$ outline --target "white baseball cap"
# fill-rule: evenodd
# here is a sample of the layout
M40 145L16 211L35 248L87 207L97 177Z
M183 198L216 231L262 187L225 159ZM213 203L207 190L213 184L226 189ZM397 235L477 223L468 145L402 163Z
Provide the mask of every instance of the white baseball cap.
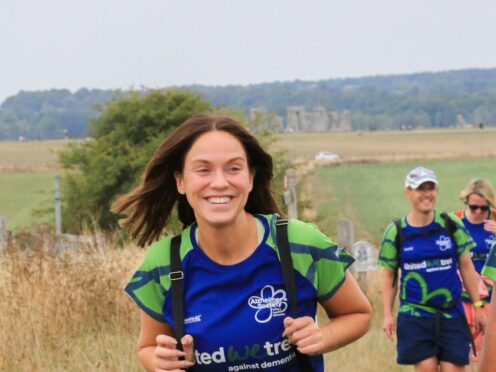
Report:
M433 170L423 167L416 167L407 174L405 178L405 188L417 189L420 185L426 182L431 182L438 186L437 178Z

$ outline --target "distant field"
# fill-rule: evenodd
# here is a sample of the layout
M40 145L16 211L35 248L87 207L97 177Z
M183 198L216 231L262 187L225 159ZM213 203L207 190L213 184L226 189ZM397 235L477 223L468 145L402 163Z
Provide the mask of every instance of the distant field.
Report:
M289 149L289 154L292 159L311 160L318 151L330 151L338 154L346 161L375 160L389 161L411 159L422 159L426 158L437 159L472 157L485 157L496 156L496 127L482 130L470 129L445 129L402 132L398 131L380 132L347 132L325 133L309 133L287 134L282 135L278 146L283 146Z
M40 141L20 142L16 141L0 142L0 172L21 170L24 171L45 171L59 169L57 154L66 147L69 141L61 140L53 140L49 141Z
M292 159L301 159L308 160L313 159L316 152L325 150L338 153L344 160L360 160L364 159L381 160L395 160L418 158L483 157L496 156L496 127L482 130L468 129L455 129L412 131L408 132L391 131L385 132L350 132L282 134L276 147L284 147L288 149L288 153ZM54 169L58 169L57 153L64 149L70 141L60 140L46 141L16 142L0 142L0 171L15 169L39 171Z

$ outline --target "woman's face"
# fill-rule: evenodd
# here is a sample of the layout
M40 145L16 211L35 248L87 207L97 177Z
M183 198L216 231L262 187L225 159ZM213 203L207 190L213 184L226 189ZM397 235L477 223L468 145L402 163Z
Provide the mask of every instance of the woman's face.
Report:
M476 194L471 194L467 200L467 205L466 214L468 214L474 222L483 222L488 216L489 205L486 199Z
M186 155L182 173L176 175L176 182L179 193L185 194L188 202L194 211L198 225L207 224L217 227L223 227L236 222L236 220L244 210L250 192L253 186L253 176L250 171L246 154L242 145L238 139L225 131L210 131L200 136L194 143Z

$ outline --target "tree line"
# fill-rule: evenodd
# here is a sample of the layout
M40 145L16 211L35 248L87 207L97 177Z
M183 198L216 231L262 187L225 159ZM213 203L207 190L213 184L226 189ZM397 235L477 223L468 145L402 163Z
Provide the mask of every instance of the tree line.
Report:
M475 124L482 123L491 125L496 123L496 68L490 69L473 69L441 72L310 81L276 82L250 85L210 86L195 85L180 87L180 90L198 93L213 106L237 108L247 113L250 108L261 107L284 118L288 106L304 106L309 110L320 105L330 111L340 111L347 110L351 111L352 129L357 130L380 129L393 129L405 127L446 127L455 125L457 115L462 115L466 122ZM130 94L126 91L100 90L83 88L73 93L68 90L54 90L31 92L23 91L5 100L0 107L0 140L15 139L21 136L33 139L61 138L65 137L78 138L90 135L90 122L100 114L108 102ZM145 94L147 90L141 90L137 94Z

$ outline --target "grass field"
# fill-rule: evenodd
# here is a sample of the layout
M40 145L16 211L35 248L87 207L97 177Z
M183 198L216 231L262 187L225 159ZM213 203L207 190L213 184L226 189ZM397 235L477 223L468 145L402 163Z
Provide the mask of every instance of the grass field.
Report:
M34 172L51 171L60 169L58 162L58 153L64 149L69 142L65 140L52 140L48 141L43 141L17 142L12 141L0 142L0 172L11 171L30 171Z
M40 215L41 211L53 208L53 180L55 175L60 174L61 170L58 161L58 153L65 148L69 141L53 140L54 141L8 142L0 142L0 215L5 218L9 229L16 230L29 227L39 223L53 223L53 213L48 212Z
M329 151L337 153L346 161L377 160L389 161L394 160L422 159L429 158L438 159L473 157L496 157L496 128L490 128L486 130L466 129L423 130L404 132L397 131L381 132L350 132L285 134L281 136L281 140L278 145L288 149L290 157L294 160L311 160L318 151Z
M0 216L5 216L8 229L18 229L27 228L39 223L52 223L54 214L47 210L53 207L53 192L54 176L58 173L54 171L34 172L24 172L16 172L0 173Z

